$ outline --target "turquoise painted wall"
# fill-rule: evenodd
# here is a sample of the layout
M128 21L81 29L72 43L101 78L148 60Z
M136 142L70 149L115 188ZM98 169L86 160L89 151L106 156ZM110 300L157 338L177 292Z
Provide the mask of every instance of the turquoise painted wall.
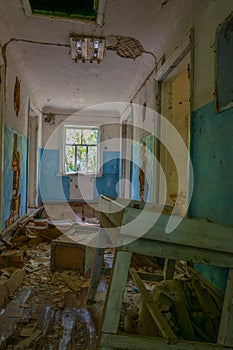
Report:
M215 114L214 109L214 103L212 102L192 112L191 117L191 157L194 173L194 189L192 198L189 209L189 217L204 218L217 223L228 225L233 225L233 131L233 109L227 110L221 113ZM226 270L215 267L213 268L199 265L195 265L198 270L216 286L220 289L224 291L226 278Z
M41 151L40 165L39 178L39 195L43 202L46 201L65 201L69 199L70 180L70 176L58 176L57 174L59 171L59 150L53 150L45 149Z
M38 199L44 201L66 201L70 199L70 177L65 175L61 176L56 174L59 172L59 150L50 150L46 149L40 151L40 157L39 186ZM114 197L118 197L118 189L120 162L120 152L103 151L103 172L102 176L95 178L94 185L94 199L98 199L101 194Z
M3 166L4 172L3 170L2 188L3 186L2 199L2 229L6 228L5 227L5 220L9 219L11 208L11 202L13 186L13 181L12 158L14 143L14 134L17 134L18 138L17 143L17 150L20 155L20 169L19 186L20 204L19 215L22 216L26 213L27 209L27 170L28 166L27 162L28 146L28 142L26 138L22 135L14 130L5 125L4 128L4 145Z
M214 114L214 103L210 103L193 112L191 116L191 156L194 172L194 190L190 207L189 214L198 217L206 218L217 223L229 225L233 225L233 133L233 108L218 114Z
M117 198L119 189L118 187L120 168L120 152L116 151L104 151L103 154L103 163L102 176L98 177L96 177L94 185L94 199L98 199L100 195L104 195Z

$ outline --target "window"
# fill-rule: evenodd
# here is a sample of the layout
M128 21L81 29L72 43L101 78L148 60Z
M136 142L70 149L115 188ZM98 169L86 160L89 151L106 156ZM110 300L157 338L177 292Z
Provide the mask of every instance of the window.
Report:
M29 0L32 12L32 13L44 15L49 15L76 18L82 18L91 20L95 20L96 18L97 0L39 0Z
M65 162L64 167L64 172L67 173L79 172L88 173L97 173L98 157L98 143L99 133L98 129L84 128L75 127L69 126L65 126L65 141L64 158Z

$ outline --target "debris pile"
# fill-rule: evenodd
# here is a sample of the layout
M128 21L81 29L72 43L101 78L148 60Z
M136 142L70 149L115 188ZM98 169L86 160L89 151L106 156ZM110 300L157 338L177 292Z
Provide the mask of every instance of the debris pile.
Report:
M0 306L1 310L0 317L0 349L13 349L17 350L24 349L67 349L74 348L78 350L86 350L91 342L96 340L95 328L89 310L82 306L85 302L90 281L88 276L76 271L52 272L50 268L51 252L51 241L63 235L47 218L37 218L27 217L2 238L0 246Z
M120 330L129 333L137 334L145 336L163 337L171 339L181 339L202 342L216 343L222 308L223 296L221 292L203 279L196 276L191 268L187 267L189 274L184 273L184 266L180 262L177 267L175 278L171 280L165 280L158 282L154 282L142 281L137 271L131 267L130 272L132 278L128 283L126 290L128 295L128 302L124 303L124 308L121 319ZM126 294L123 300L127 300Z

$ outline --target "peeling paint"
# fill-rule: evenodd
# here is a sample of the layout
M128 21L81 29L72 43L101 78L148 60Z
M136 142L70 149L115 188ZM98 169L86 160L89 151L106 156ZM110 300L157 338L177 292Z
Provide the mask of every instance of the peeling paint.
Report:
M51 124L49 125L54 125L55 123L55 114L51 113L48 113L46 117L44 119L45 122Z
M5 226L6 228L10 226L19 216L20 201L19 186L20 166L20 154L17 150L17 143L18 139L17 134L14 134L14 145L12 157L12 161L13 179L13 186L11 202L11 209L9 218L5 222Z
M138 39L131 37L121 36L117 36L116 39L117 39L117 43L113 46L108 46L107 49L115 51L120 57L134 59L139 56L145 51L142 45Z
M17 118L18 117L20 108L20 82L17 76L15 81L14 96L14 109L16 113Z
M142 164L139 170L139 176L140 194L140 200L143 201L144 201L145 182L145 175L147 159L146 156L146 144L147 143L143 142L140 153L140 157L142 162Z

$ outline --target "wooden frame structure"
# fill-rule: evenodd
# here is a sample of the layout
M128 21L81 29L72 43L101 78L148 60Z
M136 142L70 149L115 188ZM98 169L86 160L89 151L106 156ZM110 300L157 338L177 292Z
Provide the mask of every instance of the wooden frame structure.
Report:
M207 350L216 349L220 350L227 349L233 349L233 228L226 226L216 224L203 220L184 218L176 229L169 234L165 234L165 228L169 215L165 214L161 214L160 219L146 234L139 238L137 236L137 229L135 226L135 231L136 239L124 245L116 247L114 261L103 313L101 331L99 335L97 349L102 349L106 350L115 349L144 349L151 350L157 348L161 350L178 350L189 349L194 350L203 349ZM176 260L183 260L228 268L228 276L218 336L216 344L181 340L162 337L148 337L126 334L118 334L118 327L124 291L130 266L131 256L135 252L141 254ZM124 220L124 216L128 215L131 219L137 216L140 209L140 202L132 201L126 208L122 205L122 201L118 203L106 197L102 197L100 209L102 210L101 223L103 227L119 227ZM93 297L97 280L100 275L100 267L95 264L92 276L95 276L95 283L91 283L89 296ZM97 260L100 260L103 253L103 247L99 251L97 248ZM120 210L112 212L110 209L118 206ZM154 215L152 207L149 209L150 215Z

